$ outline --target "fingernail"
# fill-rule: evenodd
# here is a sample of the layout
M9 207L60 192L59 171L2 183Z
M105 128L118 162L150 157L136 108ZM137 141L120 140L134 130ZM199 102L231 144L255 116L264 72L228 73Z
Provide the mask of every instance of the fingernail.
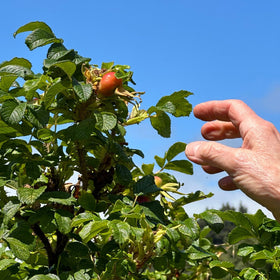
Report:
M197 151L200 145L200 143L191 143L187 145L186 150L186 155L192 157L196 155L196 151Z

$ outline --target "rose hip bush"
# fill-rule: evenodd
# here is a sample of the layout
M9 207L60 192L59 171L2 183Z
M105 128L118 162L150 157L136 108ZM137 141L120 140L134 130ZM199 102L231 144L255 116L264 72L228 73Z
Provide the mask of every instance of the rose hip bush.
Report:
M47 55L43 62L42 74L33 73L31 63L26 59L16 57L0 64L0 208L0 279L64 280L117 279L279 279L279 224L269 219L260 211L253 215L229 211L208 210L191 218L187 215L188 204L212 196L199 192L183 194L179 189L183 185L173 176L177 172L192 175L192 165L189 161L176 157L185 150L185 142L176 142L162 155L154 157L156 163L135 165L135 157L144 157L143 151L129 147L125 138L127 127L148 120L159 135L165 138L171 136L171 117L187 117L193 108L186 98L192 93L182 90L160 98L157 104L145 110L139 108L145 92L134 91L133 73L127 65L116 65L112 62L103 63L100 67L91 63L91 59L83 57L73 50L65 47L62 39L57 38L49 26L42 22L31 22L19 28L13 35L30 32L25 41L30 50L48 45ZM220 231L225 220L233 222L236 226L228 237L228 243L220 246L215 246L207 236L211 230ZM233 263L221 258L233 252L243 260L243 268L237 269ZM206 220L207 226L200 228L198 219Z

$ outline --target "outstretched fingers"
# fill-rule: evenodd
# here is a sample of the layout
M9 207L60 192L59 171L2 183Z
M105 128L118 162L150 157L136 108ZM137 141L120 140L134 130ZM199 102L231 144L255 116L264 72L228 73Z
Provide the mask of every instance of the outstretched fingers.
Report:
M236 154L236 149L223 145L219 143L213 142L197 141L199 142L193 142L187 145L185 152L187 157L192 161L198 164L203 166L210 172L214 173L218 171L225 171L229 174L233 174L238 167L237 165L238 161L235 160Z
M201 133L204 138L208 140L216 140L214 141L228 139L240 138L241 136L238 129L231 122L219 121L215 120L217 121L214 121L208 122L203 125L201 129Z
M211 101L199 104L195 107L193 111L195 116L200 119L206 121L212 121L217 120L231 123L240 133L241 137L244 137L248 130L255 126L259 122L260 118L254 111L243 102L239 100L225 100L223 101Z

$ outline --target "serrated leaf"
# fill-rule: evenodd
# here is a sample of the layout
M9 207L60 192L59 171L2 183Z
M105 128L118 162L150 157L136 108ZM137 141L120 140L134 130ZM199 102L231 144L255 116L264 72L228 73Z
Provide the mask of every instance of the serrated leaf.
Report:
M192 260L197 260L206 258L210 257L214 257L216 256L212 253L208 252L201 248L195 245L191 245L187 250L188 255L189 253L189 258Z
M53 274L49 274L45 275L41 274L38 274L34 276L29 279L30 280L59 280L61 279L57 276Z
M48 123L49 117L49 113L43 106L35 107L31 106L27 106L27 110L26 119L35 127L39 129L44 128Z
M43 101L46 109L53 103L57 94L65 90L66 88L63 84L63 83L59 77L57 80L55 80L53 84L46 90L44 95L43 97Z
M187 91L181 90L182 91L175 92L171 95L162 97L156 105L157 109L162 110L175 116L175 117L188 116L192 110L192 105L186 100L186 96L187 97L193 93Z
M73 49L67 50L67 48L61 43L53 43L48 50L47 57L49 59L58 61L60 60L64 60L68 58L70 59L73 55L74 58L75 54L75 53Z
M56 68L58 68L61 69L68 77L70 81L72 79L72 75L75 73L76 69L76 64L73 62L69 60L59 61L51 59L46 59L44 62L44 66L50 70L51 71L55 69Z
M86 244L88 242L93 238L99 233L106 229L108 229L108 222L107 220L104 220L100 221L92 221L85 225L79 233L80 236Z
M12 219L19 210L21 205L16 203L15 204L11 201L9 201L3 208L2 212L4 215L3 223L6 224Z
M92 93L92 88L90 84L88 84L76 82L75 84L74 82L74 88L75 92L78 97L80 102L84 102L86 101L91 97Z
M224 261L214 260L210 262L209 265L210 268L217 267L232 268L234 268L234 264L230 262Z
M96 119L96 127L102 131L105 131L113 129L117 124L117 118L115 114L108 112L95 112L94 115Z
M164 166L165 162L165 158L162 158L156 155L154 158L155 158L156 162L159 166L160 167L162 168Z
M253 246L244 246L246 247L239 248L238 253L237 251L237 255L242 257L247 256L255 251L255 250Z
M79 214L75 217L73 218L71 226L74 227L80 226L82 224L86 222L94 220L99 220L97 219L101 220L97 216L90 212L85 212L80 214Z
M117 164L116 167L115 171L115 175L117 179L117 182L121 184L122 185L127 186L131 183L132 179L132 176L130 171L127 167L123 165Z
M200 218L205 220L210 227L212 229L216 232L220 232L223 229L224 225L223 220L215 213L209 210L207 210L202 213L198 215L196 215Z
M134 193L137 194L143 194L154 193L160 191L161 189L156 186L154 181L154 177L152 175L148 175L146 176L145 176L138 181L136 183L134 187Z
M17 192L18 196L19 199L21 203L29 204L33 204L41 195L45 190L46 189L46 185L45 187L41 187L37 189L32 188L22 187L18 188Z
M142 164L142 167L141 167L145 175L149 175L153 174L154 164Z
M51 202L60 204L65 205L72 205L76 203L76 199L70 194L66 192L56 191L52 191L54 192L47 192L43 193L40 197L40 201L45 202Z
M44 30L49 33L53 33L50 27L44 22L37 21L35 22L30 22L18 28L14 33L14 37L16 37L16 35L23 32L32 31L36 29L40 29Z
M246 215L240 212L237 212L232 210L229 210L225 211L221 211L220 210L219 215L223 220L233 222L235 225L244 227L245 228L248 230L250 230L252 229L252 225L250 221Z
M25 244L17 239L10 237L9 236L6 240L9 244L9 246L13 253L16 257L22 260L26 260L29 258L30 254L29 246Z
M166 157L167 161L170 161L180 153L184 151L185 151L186 145L186 143L181 142L177 142L173 144L168 150L166 154Z
M128 223L121 221L115 220L111 222L110 223L109 225L112 230L114 239L119 243L122 244L129 240L131 229L130 230L130 226Z
M245 239L254 238L255 236L250 232L246 229L240 226L237 226L229 233L228 238L230 244L235 244L240 241Z
M21 77L25 79L28 77L29 78L33 76L35 74L28 68L24 67L20 65L7 65L0 68L0 75L13 75L17 77Z
M151 116L150 119L151 124L153 127L153 128L157 130L158 134L162 136L162 137L169 138L171 134L171 121L169 117L164 111L158 110L156 111L156 115Z
M95 210L96 202L95 198L94 198L93 194L84 192L82 192L78 199L78 203L86 210L93 211Z
M208 198L213 196L213 193L205 194L201 191L197 191L194 193L189 193L188 196L185 196L178 199L174 202L172 204L174 208L180 207L193 202Z
M14 99L9 99L11 100L6 100L3 104L0 110L0 114L3 121L4 121L8 124L15 125L13 124L18 124L23 118L25 111L26 107L26 103L21 103L17 101Z
M34 50L35 48L44 46L48 44L55 43L61 43L64 41L61 39L56 38L54 34L45 29L37 28L39 29L35 29L32 33L27 36L25 42L28 47L30 50Z
M184 221L183 221L178 229L182 234L191 237L192 239L196 239L199 236L200 228L196 220L192 218L189 218Z
M16 263L17 262L13 259L4 259L0 260L0 271L2 271L6 269Z
M62 211L56 211L54 215L55 220L59 231L63 234L68 234L71 230L72 229L71 224L71 218L69 216L69 212L64 211L66 212L65 213Z
M192 175L193 173L193 167L192 163L187 160L175 160L167 163L164 167L166 169L180 172L186 174Z
M106 62L108 63L103 62L101 68L101 69L105 69L108 70L112 68L114 64L114 62Z

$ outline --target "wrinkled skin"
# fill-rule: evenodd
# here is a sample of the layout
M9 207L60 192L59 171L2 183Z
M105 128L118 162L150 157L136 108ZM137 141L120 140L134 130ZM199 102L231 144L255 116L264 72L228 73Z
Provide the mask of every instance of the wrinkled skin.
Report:
M219 182L219 186L224 190L232 191L230 190L240 189L251 198L265 207L272 212L275 218L280 222L280 134L273 124L261 118L244 103L238 100L227 100L223 101L210 101L197 105L194 109L194 115L198 118L206 122L202 127L201 132L204 138L211 141L200 141L191 143L187 145L185 153L188 158L195 163L200 164L207 173L213 174L222 171L226 171L229 176L222 178ZM242 138L243 142L241 148L232 148L216 142L218 140L227 139Z

